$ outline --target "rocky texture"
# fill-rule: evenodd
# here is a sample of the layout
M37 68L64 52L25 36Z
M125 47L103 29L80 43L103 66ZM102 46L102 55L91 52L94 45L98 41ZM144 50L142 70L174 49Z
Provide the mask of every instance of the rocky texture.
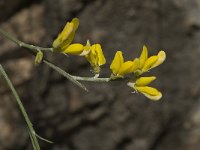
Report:
M65 23L73 17L79 17L81 22L75 41L85 43L87 39L91 39L92 43L99 42L103 44L103 48L109 64L116 50L123 50L124 56L128 59L138 56L141 50L143 43L147 45L151 54L157 53L159 49L164 49L167 54L167 60L165 64L150 72L150 74L156 74L158 78L154 85L163 91L164 96L162 100L158 102L153 102L148 100L141 95L131 94L131 90L123 83L119 82L108 84L85 83L90 92L86 93L44 65L37 68L26 76L23 72L23 81L31 81L22 83L18 88L23 89L21 95L33 122L37 132L55 142L53 145L42 143L42 149L63 150L134 150L169 150L173 149L180 150L189 150L198 149L200 137L199 132L200 122L199 124L200 108L199 92L200 86L198 81L200 73L198 69L200 65L198 61L200 52L200 47L199 40L200 34L199 30L200 24L199 20L200 8L200 4L198 0L185 1L161 0L156 1L152 0L129 0L123 1L117 0L113 1L97 0L93 1L85 0L45 0L44 2L18 13L19 17L24 12L32 16L30 24L21 23L21 17L18 18L20 27L26 28L31 26L32 32L25 33L17 30L12 31L22 39L29 42L47 46L51 45L52 41ZM89 66L83 58L71 57L67 59L63 55L56 54L47 57L51 60L71 73L90 76ZM15 54L7 58L2 56L9 52L9 45L3 47L3 51L0 57L8 70L15 71L13 67L8 66ZM7 123L6 118L12 118L12 114L7 117L3 114L0 121L0 127ZM105 65L102 76L109 76L110 72L107 68L109 65ZM25 149L30 149L30 143L27 139L21 146ZM4 138L0 137L1 143L6 139L10 132L4 132ZM27 53L22 54L16 60L27 57ZM19 50L17 47L13 47L14 52L17 54ZM6 26L12 24L13 17L8 22ZM20 132L23 128L19 127L16 134ZM11 73L14 81L15 74ZM8 108L4 107L5 113ZM26 35L31 37L26 39ZM30 68L28 64L25 68ZM30 72L31 68L26 71ZM12 147L12 143L8 146Z
M7 20L9 18L13 15L18 11L19 11L24 8L29 6L30 5L39 1L40 0L28 0L30 1L22 0L1 0L0 3L0 8L1 12L0 17L0 22Z
M18 6L21 6L23 2L23 0L14 0L16 1L8 0L2 0L0 3L1 14L0 15L0 21L1 21L5 19L13 13L20 7Z

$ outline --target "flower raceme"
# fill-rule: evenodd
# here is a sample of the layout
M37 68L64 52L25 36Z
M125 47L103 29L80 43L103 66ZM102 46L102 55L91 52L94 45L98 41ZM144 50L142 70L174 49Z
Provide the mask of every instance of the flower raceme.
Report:
M141 77L137 79L136 79L135 83L129 82L128 81L127 85L132 88L136 91L140 92L141 93L148 98L155 101L160 100L162 97L162 93L160 92L155 88L147 86L149 84L157 78L154 76L150 76L152 77Z
M162 93L155 88L147 86L153 81L157 78L153 76L151 77L140 77L143 73L147 72L153 68L158 66L164 62L166 58L166 55L164 51L159 51L157 55L154 55L149 57L148 55L148 51L146 46L143 46L142 52L139 58L135 58L134 60L125 61L123 56L122 51L117 51L112 62L110 66L112 73L110 77L113 80L119 78L124 78L126 75L131 74L128 78L131 81L127 83L128 86L141 93L148 98L152 100L158 100L162 97ZM98 77L100 73L100 66L104 65L106 62L102 49L100 44L95 44L91 45L89 41L89 39L85 45L78 43L72 43L73 40L77 29L78 29L79 24L79 20L78 18L74 18L71 22L67 22L67 23L64 28L52 44L53 46L54 51L58 51L67 54L77 55L80 56L84 56L86 59L90 64L96 77ZM135 78L135 84L133 81L132 83L132 78Z
M74 38L75 34L76 31L79 25L79 19L77 18L73 18L71 22L67 22L67 23L62 31L54 41L53 43L53 47L55 51L61 51L61 52L65 51L65 50L71 43Z
M128 74L132 73L138 69L139 65L139 59L137 59L137 58L132 61L128 61L124 62L124 60L123 56L122 51L117 51L115 55L111 65L110 66L111 71L112 69L112 74L111 76L113 79L118 78L122 78L127 74Z
M136 58L132 61L128 61L124 62L124 59L121 51L117 51L111 65L110 66L111 71L112 69L112 73L111 78L114 79L118 78L122 78L126 75L132 73L133 75L136 79L135 83L131 82L128 82L127 85L131 87L136 91L140 92L141 93L148 98L152 100L158 100L162 98L162 93L155 88L147 86L154 80L157 78L153 76L151 77L141 77L142 74L149 71L151 69L155 67L156 67L164 62L166 58L166 55L164 51L158 51L160 52L156 55L149 57L148 56L148 51L146 46L143 46L143 49L141 54L139 58Z

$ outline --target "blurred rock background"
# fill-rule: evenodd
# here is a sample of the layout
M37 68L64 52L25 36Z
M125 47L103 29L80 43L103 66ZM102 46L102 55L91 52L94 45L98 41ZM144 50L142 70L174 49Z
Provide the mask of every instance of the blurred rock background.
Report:
M21 97L34 126L38 134L55 142L50 144L41 141L42 150L200 150L200 144L200 71L200 59L200 0L194 0L142 0L71 0L0 0L0 26L23 41L45 47L50 47L52 42L65 24L74 17L78 17L81 24L74 41L85 43L88 38L93 43L101 43L107 58L107 64L102 70L102 76L110 76L109 65L114 55L117 50L123 50L125 57L131 59L139 55L144 44L148 46L150 54L156 54L161 48L167 52L167 62L150 72L155 75L159 78L153 85L159 88L163 93L162 101L156 102L150 101L141 95L131 93L131 89L121 82L106 84L85 83L90 92L86 93L49 68L45 64L35 67L33 56L9 41L0 37L0 62L5 68L15 85ZM32 149L24 121L13 97L3 79L0 77L0 150L28 150ZM67 71L75 75L90 76L90 68L87 62L82 58L72 56L68 58L59 54L46 54L47 58Z

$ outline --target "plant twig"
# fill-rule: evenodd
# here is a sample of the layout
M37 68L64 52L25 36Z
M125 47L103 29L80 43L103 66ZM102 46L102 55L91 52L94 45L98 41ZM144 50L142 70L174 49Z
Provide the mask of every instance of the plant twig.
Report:
M51 68L58 72L69 80L76 84L77 85L81 88L85 90L86 91L88 91L88 89L83 85L79 82L72 76L68 73L63 70L55 65L45 60L42 61L49 66Z
M42 137L36 133L35 134L38 139L39 139L48 143L53 144L53 142Z
M20 99L18 94L15 89L7 74L1 64L0 65L0 72L3 76L5 79L7 84L11 90L16 100L20 110L27 124L27 126L29 133L32 143L34 150L40 150L40 148L37 138L35 134L35 131L29 118L27 113L26 112L26 111Z
M112 80L109 78L102 78L88 77L84 77L76 76L72 76L75 80L82 81L95 82L108 82Z
M38 50L45 51L49 51L53 52L53 48L47 48L36 46L29 44L27 44L17 39L12 35L0 28L0 35L1 35L17 44L18 46L26 48L32 52L37 53Z

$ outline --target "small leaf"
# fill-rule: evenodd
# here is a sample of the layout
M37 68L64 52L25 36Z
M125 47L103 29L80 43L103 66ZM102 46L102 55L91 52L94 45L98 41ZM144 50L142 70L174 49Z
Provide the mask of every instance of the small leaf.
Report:
M53 144L53 142L40 136L36 133L34 133L38 139L39 139L48 143Z
M39 50L36 55L35 61L35 65L39 65L41 62L43 58L43 54L41 50Z

